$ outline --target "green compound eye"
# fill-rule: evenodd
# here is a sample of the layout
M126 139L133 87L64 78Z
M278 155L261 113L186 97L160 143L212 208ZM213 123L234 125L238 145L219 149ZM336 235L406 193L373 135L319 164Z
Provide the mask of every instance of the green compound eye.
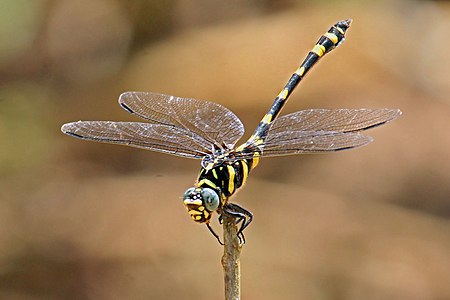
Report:
M212 189L208 188L203 188L201 192L202 199L205 206L208 211L213 211L217 209L219 205L219 197L217 193L217 192Z
M190 198L190 196L195 189L196 188L192 187L188 189L187 189L183 195L183 200L187 200L185 199Z

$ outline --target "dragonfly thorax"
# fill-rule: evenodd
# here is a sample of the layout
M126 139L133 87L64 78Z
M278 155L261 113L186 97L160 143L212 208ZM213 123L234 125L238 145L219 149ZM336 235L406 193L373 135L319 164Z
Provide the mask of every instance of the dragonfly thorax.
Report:
M231 150L225 149L218 149L213 152L205 156L202 160L201 164L204 169L209 170L210 170L221 165L226 161L229 161L230 151Z

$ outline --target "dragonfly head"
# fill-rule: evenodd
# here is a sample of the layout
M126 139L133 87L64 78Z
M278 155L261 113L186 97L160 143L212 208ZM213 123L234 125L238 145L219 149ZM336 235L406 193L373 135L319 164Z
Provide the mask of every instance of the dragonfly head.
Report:
M214 190L210 188L198 188L192 187L187 189L183 196L183 202L187 209L190 215L193 220L199 223L204 223L209 221L211 217L213 212L218 208L220 203L220 199L218 193Z

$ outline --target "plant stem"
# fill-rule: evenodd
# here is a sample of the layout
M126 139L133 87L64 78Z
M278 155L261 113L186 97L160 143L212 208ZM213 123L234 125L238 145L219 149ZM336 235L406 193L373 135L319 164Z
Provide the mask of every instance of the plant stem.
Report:
M235 217L226 214L222 214L223 222L224 246L224 253L222 259L222 264L224 272L225 294L225 300L240 300L240 258L241 246L237 234L236 220Z

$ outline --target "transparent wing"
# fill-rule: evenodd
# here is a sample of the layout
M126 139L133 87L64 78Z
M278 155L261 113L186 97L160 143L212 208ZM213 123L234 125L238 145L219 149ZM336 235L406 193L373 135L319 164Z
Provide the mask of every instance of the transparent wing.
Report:
M233 148L235 144L242 136L244 132L244 127L242 123L235 114L226 108L216 103L188 98L182 98L162 94L139 92L126 92L121 95L119 99L120 105L129 112L157 124L161 124L183 128L194 133L220 148L224 146L228 148Z
M155 124L131 122L93 121L79 121L76 122L64 124L61 129L63 133L73 136L77 138L106 143L120 144L150 150L191 158L201 158L208 154L211 150L211 145L202 138L191 132L182 128L160 124Z
M274 135L281 132L290 131L319 131L342 132L352 132L364 130L381 125L396 118L401 115L401 111L397 109L337 109L333 110L327 109L312 109L300 111L280 117L274 121L269 131L269 135Z
M269 136L264 144L263 156L267 157L271 156L275 156L307 153L330 152L354 148L368 144L373 140L371 137L358 133L346 133L323 131L318 131L308 132L304 131L300 132L291 132L285 131Z
M322 109L314 109L296 112L279 118L275 120L262 147L263 151L262 156L268 157L273 156L308 153L327 152L349 149L365 145L369 143L374 139L358 132L381 125L394 119L401 115L401 111L397 109L338 109L334 110ZM248 153L239 153L235 157L243 158L252 156Z

